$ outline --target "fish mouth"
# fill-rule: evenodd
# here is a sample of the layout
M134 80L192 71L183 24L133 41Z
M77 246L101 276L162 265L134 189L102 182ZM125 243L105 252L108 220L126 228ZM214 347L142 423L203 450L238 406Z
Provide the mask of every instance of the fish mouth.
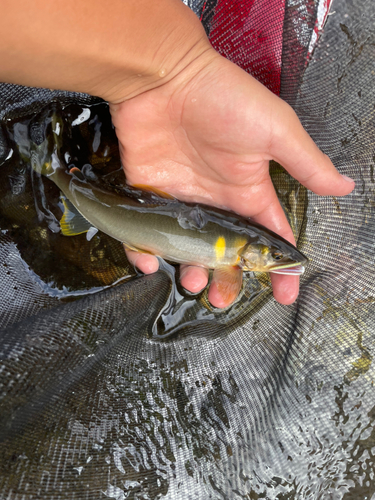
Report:
M269 272L276 274L291 275L301 275L304 273L305 269L303 265L299 262L292 264L287 264L279 266L275 266L269 269Z

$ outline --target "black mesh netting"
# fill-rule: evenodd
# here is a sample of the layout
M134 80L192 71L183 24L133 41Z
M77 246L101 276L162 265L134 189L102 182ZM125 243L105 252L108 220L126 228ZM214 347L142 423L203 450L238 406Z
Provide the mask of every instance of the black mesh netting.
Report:
M286 307L274 302L266 276L249 276L237 304L223 312L211 310L205 294L189 297L174 286L174 269L170 266L152 276L135 276L118 243L99 233L89 242L84 235L65 239L59 232L60 209L58 188L31 171L29 158L43 147L49 155L52 118L57 116L63 126L65 160L82 168L93 178L122 183L118 152L106 105L86 96L1 85L0 196L0 498L6 500L62 499L286 499L375 499L375 400L373 358L375 345L375 148L375 12L372 0L336 0L318 42L314 43L330 2L307 0L289 0L284 2L207 0L188 2L202 20L215 48L250 72L293 105L308 132L339 169L356 180L356 190L346 198L319 197L303 189L277 165L271 165L274 183L302 250L310 260L296 305Z

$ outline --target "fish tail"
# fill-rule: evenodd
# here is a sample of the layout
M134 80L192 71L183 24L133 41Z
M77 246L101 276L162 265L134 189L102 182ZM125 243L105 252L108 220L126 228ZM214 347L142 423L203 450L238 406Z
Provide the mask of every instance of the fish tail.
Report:
M57 158L56 154L61 147L62 137L62 122L60 117L54 112L51 118L52 132L52 138L47 138L39 145L31 142L30 159L33 170L40 174L47 176L53 174L53 173L58 165L54 161L54 156L56 160Z
M34 171L40 174L47 175L51 174L53 172L52 161L45 161L44 155L40 155L39 151L32 150L34 151L31 151L31 165Z

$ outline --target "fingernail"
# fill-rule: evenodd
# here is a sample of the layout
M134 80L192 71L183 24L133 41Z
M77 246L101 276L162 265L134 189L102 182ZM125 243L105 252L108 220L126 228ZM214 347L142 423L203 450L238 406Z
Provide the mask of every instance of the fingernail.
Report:
M354 179L351 178L345 175L342 175L341 173L342 178L347 181L353 183L351 182L355 182Z

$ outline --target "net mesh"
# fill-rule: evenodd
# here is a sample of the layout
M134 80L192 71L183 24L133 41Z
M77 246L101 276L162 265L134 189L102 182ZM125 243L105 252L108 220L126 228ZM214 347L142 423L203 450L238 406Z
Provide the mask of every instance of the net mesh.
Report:
M202 20L215 48L247 70L293 105L307 131L343 174L356 179L356 190L346 198L318 197L292 181L278 165L271 165L276 189L298 239L298 246L310 259L297 304L286 307L274 302L266 277L249 278L237 305L224 313L212 311L205 296L180 298L172 310L171 295L176 295L170 266L152 276L135 276L117 242L101 235L88 242L85 237L65 238L59 234L58 188L33 174L28 163L34 147L49 141L52 112L63 117L68 155L93 178L100 175L110 181L121 180L116 141L105 104L87 96L1 85L0 190L0 497L8 500L35 499L295 499L374 499L375 434L374 377L375 310L374 83L375 14L371 0L345 0L335 3L318 42L316 35L325 18L329 2L295 0L283 2L206 2L189 3ZM71 126L89 108L90 119ZM169 318L178 326L167 336Z

